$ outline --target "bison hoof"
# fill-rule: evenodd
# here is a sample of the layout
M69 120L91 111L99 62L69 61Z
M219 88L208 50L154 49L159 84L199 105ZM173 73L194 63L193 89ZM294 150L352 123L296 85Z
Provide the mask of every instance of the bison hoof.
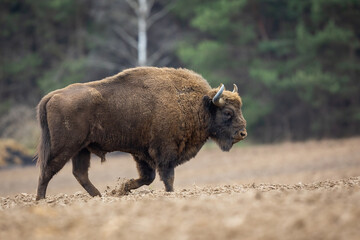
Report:
M165 191L168 192L174 192L174 189L172 188L166 188Z
M133 187L135 180L133 179L132 179L128 180L128 181L124 183L123 188L124 192L126 193L130 193L133 188L134 190L134 185Z
M102 197L101 193L99 192L95 192L97 193L89 193L91 197L98 197L96 196L101 197Z
M46 198L41 196L36 196L36 201L38 201Z

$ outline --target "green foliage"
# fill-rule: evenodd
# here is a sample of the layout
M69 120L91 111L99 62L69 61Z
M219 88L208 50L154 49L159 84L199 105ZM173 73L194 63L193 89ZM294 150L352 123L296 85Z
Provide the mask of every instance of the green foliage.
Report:
M260 82L269 89L275 93L279 91L278 87L281 87L281 83L279 80L279 74L276 70L271 68L267 68L267 69L263 67L261 69L260 65L259 67L254 67L250 68L249 73L251 78L255 79ZM260 64L254 64L256 65L254 66L258 65Z
M263 123L266 116L273 111L274 111L274 107L273 102L269 101L271 102L260 101L248 95L245 95L241 100L245 103L243 107L243 112L244 116L246 116L247 123L247 127L248 129L252 129L256 127L258 125Z
M324 100L329 97L334 96L339 93L344 86L341 86L342 82L341 80L346 81L329 73L325 73L320 71L319 69L314 69L316 70L306 72L301 70L295 73L290 80L294 89L296 89L299 96L302 100L316 107L320 107L324 105Z
M6 113L10 110L11 105L11 101L9 100L4 100L6 101L2 101L0 104L0 116Z
M0 92L0 101L4 101L16 103L20 102L35 105L43 93L48 91L75 81L75 79L83 80L84 69L84 61L80 60L84 57L86 47L84 35L79 34L87 25L85 23L87 19L86 6L84 1L74 0L50 0L46 1L38 0L0 0L0 56L0 85L2 86ZM75 59L80 59L78 63Z
M215 87L222 83L229 87L234 83L238 85L244 104L243 110L248 123L249 136L260 142L287 139L294 139L298 140L310 137L336 137L360 134L360 47L360 1L355 0L182 0L176 1L176 5L169 14L170 18L177 17L179 31L186 31L178 41L178 33L164 41L178 42L175 53L180 62L175 65L183 65L200 73ZM96 48L95 52L105 60L113 58L116 47L117 38L109 39L107 33L112 31L114 22L112 16L99 30L90 14L91 6L97 6L97 1L81 0L0 0L0 116L6 114L13 104L24 103L34 106L43 94L75 82L82 82L88 77L107 76L109 71L96 71L97 76L89 73L89 52ZM100 49L90 34L101 36L111 50ZM156 31L168 31L168 24L164 21L163 28L151 28L150 35L160 36ZM115 59L117 63L124 63L125 59ZM154 7L158 12L160 4L154 3ZM119 3L111 1L108 6ZM100 65L101 59L95 64ZM132 51L129 47L130 56Z
M24 56L20 59L17 59L4 63L3 73L7 75L15 75L20 74L25 77L27 77L26 75L30 76L36 74L36 68L40 66L42 62L42 60L37 53L31 53Z
M62 88L70 84L78 82L83 82L84 80L86 68L86 58L76 59L66 60L60 63L60 65L45 72L43 76L38 80L38 84L41 90L44 94L57 89Z
M184 43L178 49L178 55L182 60L185 63L192 66L192 69L203 74L209 81L215 85L219 85L221 83L226 83L226 77L219 78L221 69L226 67L226 62L228 61L226 53L228 51L225 46L215 41L208 40L202 42L197 45ZM214 68L218 70L218 72L214 72Z
M231 17L237 14L242 8L245 4L246 0L239 1L219 0L217 1L210 1L205 4L198 5L195 9L195 17L191 21L191 25L205 32L207 32L217 36L226 34L232 31L234 26L231 22Z
M223 72L229 82L237 82L240 87L244 105L244 114L248 123L249 135L264 141L278 140L284 138L300 139L308 137L343 136L360 133L360 124L358 111L360 107L360 83L357 79L360 75L360 2L353 0L303 0L251 1L235 0L207 1L208 5L199 0L195 1L186 0L179 3L175 10L182 19L198 30L189 40L179 47L177 52L180 59L190 68L194 68L205 74L210 82L215 82Z

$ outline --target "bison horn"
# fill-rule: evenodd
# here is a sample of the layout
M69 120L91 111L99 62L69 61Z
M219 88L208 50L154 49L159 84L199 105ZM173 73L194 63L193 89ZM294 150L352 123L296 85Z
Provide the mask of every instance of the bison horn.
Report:
M234 93L238 93L238 88L236 84L232 84L234 85L234 88L232 92Z
M221 96L225 88L223 84L222 84L219 91L216 94L212 100L213 104L219 107L222 107L225 103L223 99L222 100Z

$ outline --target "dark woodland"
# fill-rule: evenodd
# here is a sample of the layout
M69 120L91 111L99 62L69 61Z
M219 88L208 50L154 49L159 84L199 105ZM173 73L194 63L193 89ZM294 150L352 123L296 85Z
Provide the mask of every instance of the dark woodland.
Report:
M360 134L360 2L356 0L263 0L229 0L135 1L53 0L0 0L0 138L15 138L28 148L35 148L39 134L35 118L35 107L41 98L51 91L78 82L90 82L115 74L125 69L142 65L164 67L184 67L199 73L215 88L224 83L227 89L232 89L233 83L237 84L243 101L243 111L250 140L256 142L275 142L280 141L346 137ZM147 8L142 8L140 4L146 4Z

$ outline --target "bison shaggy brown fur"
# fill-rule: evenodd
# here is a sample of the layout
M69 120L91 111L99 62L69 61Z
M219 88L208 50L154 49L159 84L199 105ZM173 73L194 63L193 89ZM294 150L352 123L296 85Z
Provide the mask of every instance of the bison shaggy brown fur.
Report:
M140 67L123 71L116 75L95 82L73 84L47 94L40 102L38 106L38 118L41 126L42 134L38 150L38 163L40 167L40 173L37 194L37 199L45 198L46 190L49 181L65 164L68 160L72 158L73 174L78 181L92 197L101 194L88 179L88 169L90 165L90 154L94 153L104 161L106 152L119 151L131 153L136 163L139 174L139 179L128 181L125 185L128 191L153 182L156 169L165 185L166 191L173 191L174 167L194 157L208 138L212 138L225 151L229 151L233 144L245 138L247 134L245 128L246 122L241 113L242 102L238 94L236 84L234 91L224 91L224 87L212 89L203 77L187 69L181 69L146 67Z

